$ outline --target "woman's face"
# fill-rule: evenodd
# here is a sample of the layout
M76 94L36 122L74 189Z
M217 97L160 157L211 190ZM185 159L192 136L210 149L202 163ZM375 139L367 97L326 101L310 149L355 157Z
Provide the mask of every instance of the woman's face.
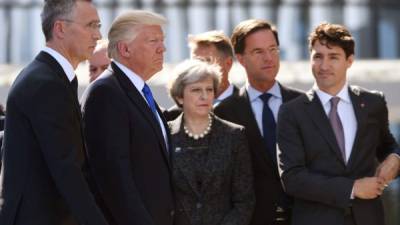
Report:
M207 78L191 84L186 85L183 91L183 98L178 98L178 101L182 106L184 114L190 117L203 117L208 116L208 114L211 110L213 106L214 97L214 93L213 80L211 77L207 77Z

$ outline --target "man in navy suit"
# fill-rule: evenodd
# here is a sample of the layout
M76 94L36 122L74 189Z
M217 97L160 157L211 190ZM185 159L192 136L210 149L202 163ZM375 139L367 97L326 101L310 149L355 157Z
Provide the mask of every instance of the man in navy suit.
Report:
M110 224L127 225L137 224L156 225L172 225L174 216L174 201L171 182L170 149L170 136L166 122L146 83L154 74L162 69L163 61L163 55L165 51L162 27L166 22L165 18L159 15L145 11L128 11L115 19L108 34L109 44L108 52L112 59L111 66L88 87L82 99L82 107L89 162L93 172L98 191L96 197Z
M81 116L76 92L77 80L74 71L79 62L83 61L90 57L97 41L101 36L99 31L100 23L96 9L90 1L68 0L63 1L47 0L41 15L43 31L46 39L46 46L30 64L18 75L9 92L7 103L7 112L4 141L3 164L1 175L0 192L0 225L107 225L106 221L96 203L85 180L84 171L85 153L83 135L81 128Z
M276 162L275 145L275 122L277 118L278 111L281 104L289 101L299 96L301 92L282 85L275 79L279 71L280 66L279 45L278 33L275 27L265 20L251 19L242 22L237 25L234 30L231 39L235 54L239 62L245 69L247 77L247 85L240 90L238 95L234 95L222 101L215 109L215 113L222 118L235 123L245 126L245 131L248 141L253 163L254 183L256 198L256 204L254 213L252 219L251 225L290 225L290 215L291 201L289 197L284 193L279 176ZM272 127L266 127L265 118L269 118L271 123ZM268 94L270 97L266 103L261 98ZM268 111L270 117L264 117Z
M309 40L310 60L315 82L314 88L305 94L280 108L278 125L279 165L282 179L286 192L294 197L293 216L293 225L384 225L383 209L380 197L383 190L398 173L400 162L399 154L400 150L389 130L388 123L388 111L385 99L381 92L367 90L357 86L349 85L347 81L347 69L351 67L354 60L354 42L353 38L347 29L340 25L324 23L318 26L310 33ZM378 161L383 161L379 167Z

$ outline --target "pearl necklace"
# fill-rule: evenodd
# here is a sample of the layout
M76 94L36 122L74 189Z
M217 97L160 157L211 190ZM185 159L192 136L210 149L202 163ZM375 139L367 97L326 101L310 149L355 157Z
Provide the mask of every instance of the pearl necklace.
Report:
M199 134L195 134L191 133L187 127L185 125L183 126L184 130L184 131L189 137L195 139L193 140L197 140L200 139L206 136L211 130L212 123L212 119L210 115L208 115L208 125L204 131Z

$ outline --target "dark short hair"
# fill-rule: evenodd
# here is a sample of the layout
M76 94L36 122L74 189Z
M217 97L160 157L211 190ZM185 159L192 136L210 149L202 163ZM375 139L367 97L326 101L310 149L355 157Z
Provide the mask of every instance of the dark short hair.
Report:
M332 46L337 46L343 49L346 55L346 58L350 56L350 55L354 55L355 42L352 36L347 28L342 25L326 23L322 23L316 27L310 34L308 38L309 42L309 51L311 51L316 41L319 41L322 45L326 45L329 49Z
M89 2L93 2L90 0L45 0L45 3L41 14L42 30L44 34L46 42L51 40L52 38L52 32L54 25L55 22L60 19L68 19L72 12L76 3L76 2L80 1Z
M233 46L235 54L243 54L244 51L246 46L245 45L245 40L247 36L257 31L265 29L266 30L271 30L273 33L276 40L278 46L279 46L279 42L278 33L276 27L267 21L266 20L258 19L251 19L240 22L234 29L231 38L231 42Z

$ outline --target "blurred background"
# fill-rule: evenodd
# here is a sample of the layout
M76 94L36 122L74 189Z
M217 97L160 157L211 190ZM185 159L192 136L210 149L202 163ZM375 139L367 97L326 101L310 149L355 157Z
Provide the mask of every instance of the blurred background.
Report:
M189 57L189 50L187 46L187 35L200 33L213 29L222 30L230 37L232 29L241 21L250 18L260 18L269 20L278 27L282 62L278 80L284 84L306 90L312 87L313 81L308 61L307 35L316 25L324 21L344 24L349 28L356 40L356 60L349 72L350 83L385 92L389 111L390 127L399 142L400 140L400 0L394 0L93 0L97 6L102 25L101 31L105 39L113 19L121 12L128 9L146 9L162 14L168 19L169 23L165 28L166 38L165 42L166 48L164 69L152 78L150 82L156 98L161 106L168 108L173 104L165 89L173 65ZM41 30L40 15L44 0L0 0L0 103L5 105L8 90L16 76L25 65L31 61L44 45L44 37ZM400 225L400 182L398 178L384 193L384 200L386 211L387 225ZM239 86L245 83L244 69L236 63L231 71L230 80ZM88 83L88 67L86 61L77 68L81 94Z

